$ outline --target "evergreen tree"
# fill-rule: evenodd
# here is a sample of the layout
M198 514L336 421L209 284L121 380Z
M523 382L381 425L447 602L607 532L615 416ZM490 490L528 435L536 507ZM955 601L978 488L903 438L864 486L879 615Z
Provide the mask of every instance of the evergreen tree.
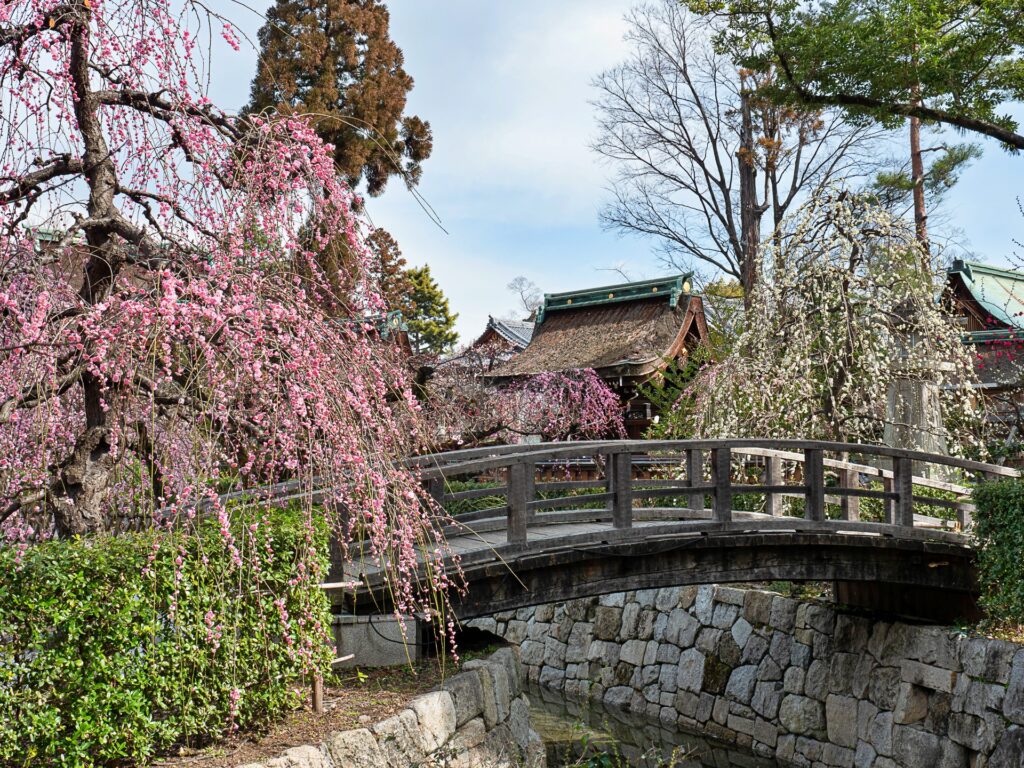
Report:
M448 300L431 274L429 266L408 269L406 273L413 288L403 311L407 320L410 343L416 354L431 354L440 355L452 349L459 337L453 326L458 315L451 312Z
M401 175L410 187L419 182L422 162L431 154L432 137L429 123L416 116L404 116L407 93L413 88L413 80L403 68L403 53L389 36L389 12L381 0L276 0L259 35L261 54L257 74L253 82L249 112L273 110L283 114L301 113L314 115L318 135L335 146L335 161L340 171L354 187L364 178L370 195L380 195L392 175Z

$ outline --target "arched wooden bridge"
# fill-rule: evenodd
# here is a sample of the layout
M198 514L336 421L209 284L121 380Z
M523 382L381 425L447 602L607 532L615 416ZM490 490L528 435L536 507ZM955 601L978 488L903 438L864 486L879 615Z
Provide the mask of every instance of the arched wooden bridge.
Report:
M1016 470L961 459L877 446L786 440L731 439L710 441L605 441L506 446L429 455L412 460L435 499L453 512L455 522L443 530L464 571L469 590L454 602L461 618L532 605L624 590L716 582L835 581L840 599L894 612L949 620L970 613L977 591L970 538L972 484L985 480L1017 475ZM387 591L375 567L356 558L345 566L345 577L363 585L354 594L336 591L336 600L355 612L376 612L388 608Z

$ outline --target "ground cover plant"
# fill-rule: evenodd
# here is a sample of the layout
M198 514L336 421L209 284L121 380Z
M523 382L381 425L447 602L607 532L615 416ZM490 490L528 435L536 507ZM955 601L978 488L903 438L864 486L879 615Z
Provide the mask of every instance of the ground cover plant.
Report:
M1024 549L1024 482L1015 479L984 483L975 488L973 497L977 507L974 517L973 533L977 546L977 563L982 594L981 603L990 618L999 622L1017 626L1018 638L1020 626L1024 626L1024 571L1021 567L1021 553Z
M320 668L331 659L329 613L325 594L311 585L325 566L327 526L322 522L311 532L301 510L249 510L233 513L230 530L238 545L237 557L222 546L219 521L207 520L189 532L148 532L41 543L25 549L0 548L0 569L5 575L0 597L0 749L0 763L14 765L88 766L143 763L176 745L200 746L216 736L263 726L297 704L296 683L310 667Z

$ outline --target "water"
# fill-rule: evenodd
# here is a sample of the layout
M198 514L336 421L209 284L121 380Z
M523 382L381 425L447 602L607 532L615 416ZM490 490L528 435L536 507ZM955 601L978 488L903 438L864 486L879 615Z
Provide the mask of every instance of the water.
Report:
M561 693L531 686L526 692L531 702L531 723L546 743L549 768L576 766L587 768L695 768L702 765L711 768L780 768L784 763L714 741L702 735L664 726L658 722L593 703L582 704L567 698Z

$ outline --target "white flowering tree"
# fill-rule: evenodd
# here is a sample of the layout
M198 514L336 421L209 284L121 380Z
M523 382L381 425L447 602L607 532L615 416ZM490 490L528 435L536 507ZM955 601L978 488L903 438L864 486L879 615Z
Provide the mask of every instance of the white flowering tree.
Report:
M678 436L736 436L821 439L848 442L878 443L903 429L924 432L923 443L946 446L953 453L969 452L978 446L981 415L971 387L975 376L972 361L951 315L937 301L936 269L915 241L913 229L864 198L845 192L833 192L806 203L764 248L765 279L752 303L746 329L727 358L706 366L676 404L660 431ZM929 419L910 424L898 424L900 408L892 406L894 393L916 390L931 398Z

